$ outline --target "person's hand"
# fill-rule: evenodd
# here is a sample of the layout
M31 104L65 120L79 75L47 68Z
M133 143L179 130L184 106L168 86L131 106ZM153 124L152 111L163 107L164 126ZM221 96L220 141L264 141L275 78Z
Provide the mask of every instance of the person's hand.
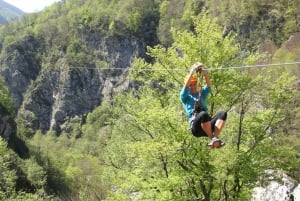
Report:
M200 65L198 65L198 69L196 70L197 72L205 74L208 73L208 69L204 68L204 65L202 64Z
M202 67L201 72L204 74L208 73L208 70L204 68L203 69Z
M191 67L190 72L191 73L192 73L196 71L199 71L201 68L199 65L195 64Z

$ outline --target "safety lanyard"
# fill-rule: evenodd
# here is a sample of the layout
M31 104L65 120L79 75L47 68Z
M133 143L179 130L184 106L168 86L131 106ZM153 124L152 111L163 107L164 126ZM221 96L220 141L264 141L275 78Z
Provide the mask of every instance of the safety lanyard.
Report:
M197 89L199 89L198 100L198 101L194 103L194 108L193 115L194 115L201 112L203 110L202 103L202 84L203 76L201 72L197 72Z
M197 71L197 87L199 90L199 103L201 106L202 102L202 88L203 74L202 75L201 71Z

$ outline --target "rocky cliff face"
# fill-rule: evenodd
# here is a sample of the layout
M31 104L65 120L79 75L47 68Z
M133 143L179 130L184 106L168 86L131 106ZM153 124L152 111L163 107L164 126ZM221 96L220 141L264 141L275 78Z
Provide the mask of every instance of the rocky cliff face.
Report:
M264 186L256 187L254 188L253 195L251 201L300 201L300 185L294 180L290 177L285 174L284 172L276 170L266 170L262 180L265 184Z
M131 64L135 57L145 55L145 43L139 40L132 38L103 37L95 34L87 36L85 40L91 52L98 52L97 59L101 64L90 63L89 66L71 66L67 61L64 52L61 52L60 57L49 63L43 63L41 44L34 36L27 36L21 41L6 48L3 55L9 55L0 59L1 68L0 73L4 78L15 101L16 108L19 108L18 113L18 117L22 117L25 121L27 126L35 130L40 130L45 133L52 129L60 133L63 127L63 124L74 117L83 117L101 103L104 98L108 98L120 91L125 90L129 87L130 83L126 77L126 70ZM117 68L111 70L108 68Z
M24 38L20 41L11 45L4 50L4 55L0 61L1 68L0 75L4 78L6 83L9 88L11 94L15 101L17 108L22 104L24 94L30 84L31 81L36 79L39 74L41 67L41 60L36 56L39 51L40 47L39 43L33 36L29 36Z

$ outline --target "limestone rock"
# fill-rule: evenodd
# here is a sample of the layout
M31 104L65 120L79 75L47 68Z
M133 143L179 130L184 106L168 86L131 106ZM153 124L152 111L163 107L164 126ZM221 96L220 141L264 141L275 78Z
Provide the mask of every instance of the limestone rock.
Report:
M267 182L267 185L254 188L251 201L300 201L300 186L291 178L281 171L268 170L264 173L268 176L264 178L265 182Z
M59 134L64 127L64 123L76 116L83 118L96 107L105 99L109 99L115 94L128 89L130 85L130 81L126 78L128 74L126 69L130 67L135 58L145 55L146 45L141 39L129 37L111 37L93 33L85 35L84 40L90 52L97 52L90 62L87 58L86 65L76 66L70 63L63 49L48 62L44 62L41 51L49 51L40 48L43 41L37 39L33 36L28 36L6 48L3 55L8 55L0 60L1 67L0 72L6 83L18 109L18 116L25 120L27 127L34 130L40 130L44 133L54 129Z

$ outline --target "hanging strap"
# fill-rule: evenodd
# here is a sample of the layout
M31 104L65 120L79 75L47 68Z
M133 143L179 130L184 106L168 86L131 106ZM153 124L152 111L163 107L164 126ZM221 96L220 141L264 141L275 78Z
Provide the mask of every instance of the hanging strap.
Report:
M199 99L201 104L201 100L202 96L201 98L202 94L201 96L202 92L202 88L203 78L203 73L200 72L202 71L198 71L197 74L197 80L198 78L197 85L198 85L197 88L199 88Z
M194 113L198 113L202 111L203 111L202 102L202 87L203 75L199 70L197 73L197 80L198 78L197 84L197 88L199 88L199 93L198 98L199 96L199 101L194 103L194 109L193 113L196 114Z

